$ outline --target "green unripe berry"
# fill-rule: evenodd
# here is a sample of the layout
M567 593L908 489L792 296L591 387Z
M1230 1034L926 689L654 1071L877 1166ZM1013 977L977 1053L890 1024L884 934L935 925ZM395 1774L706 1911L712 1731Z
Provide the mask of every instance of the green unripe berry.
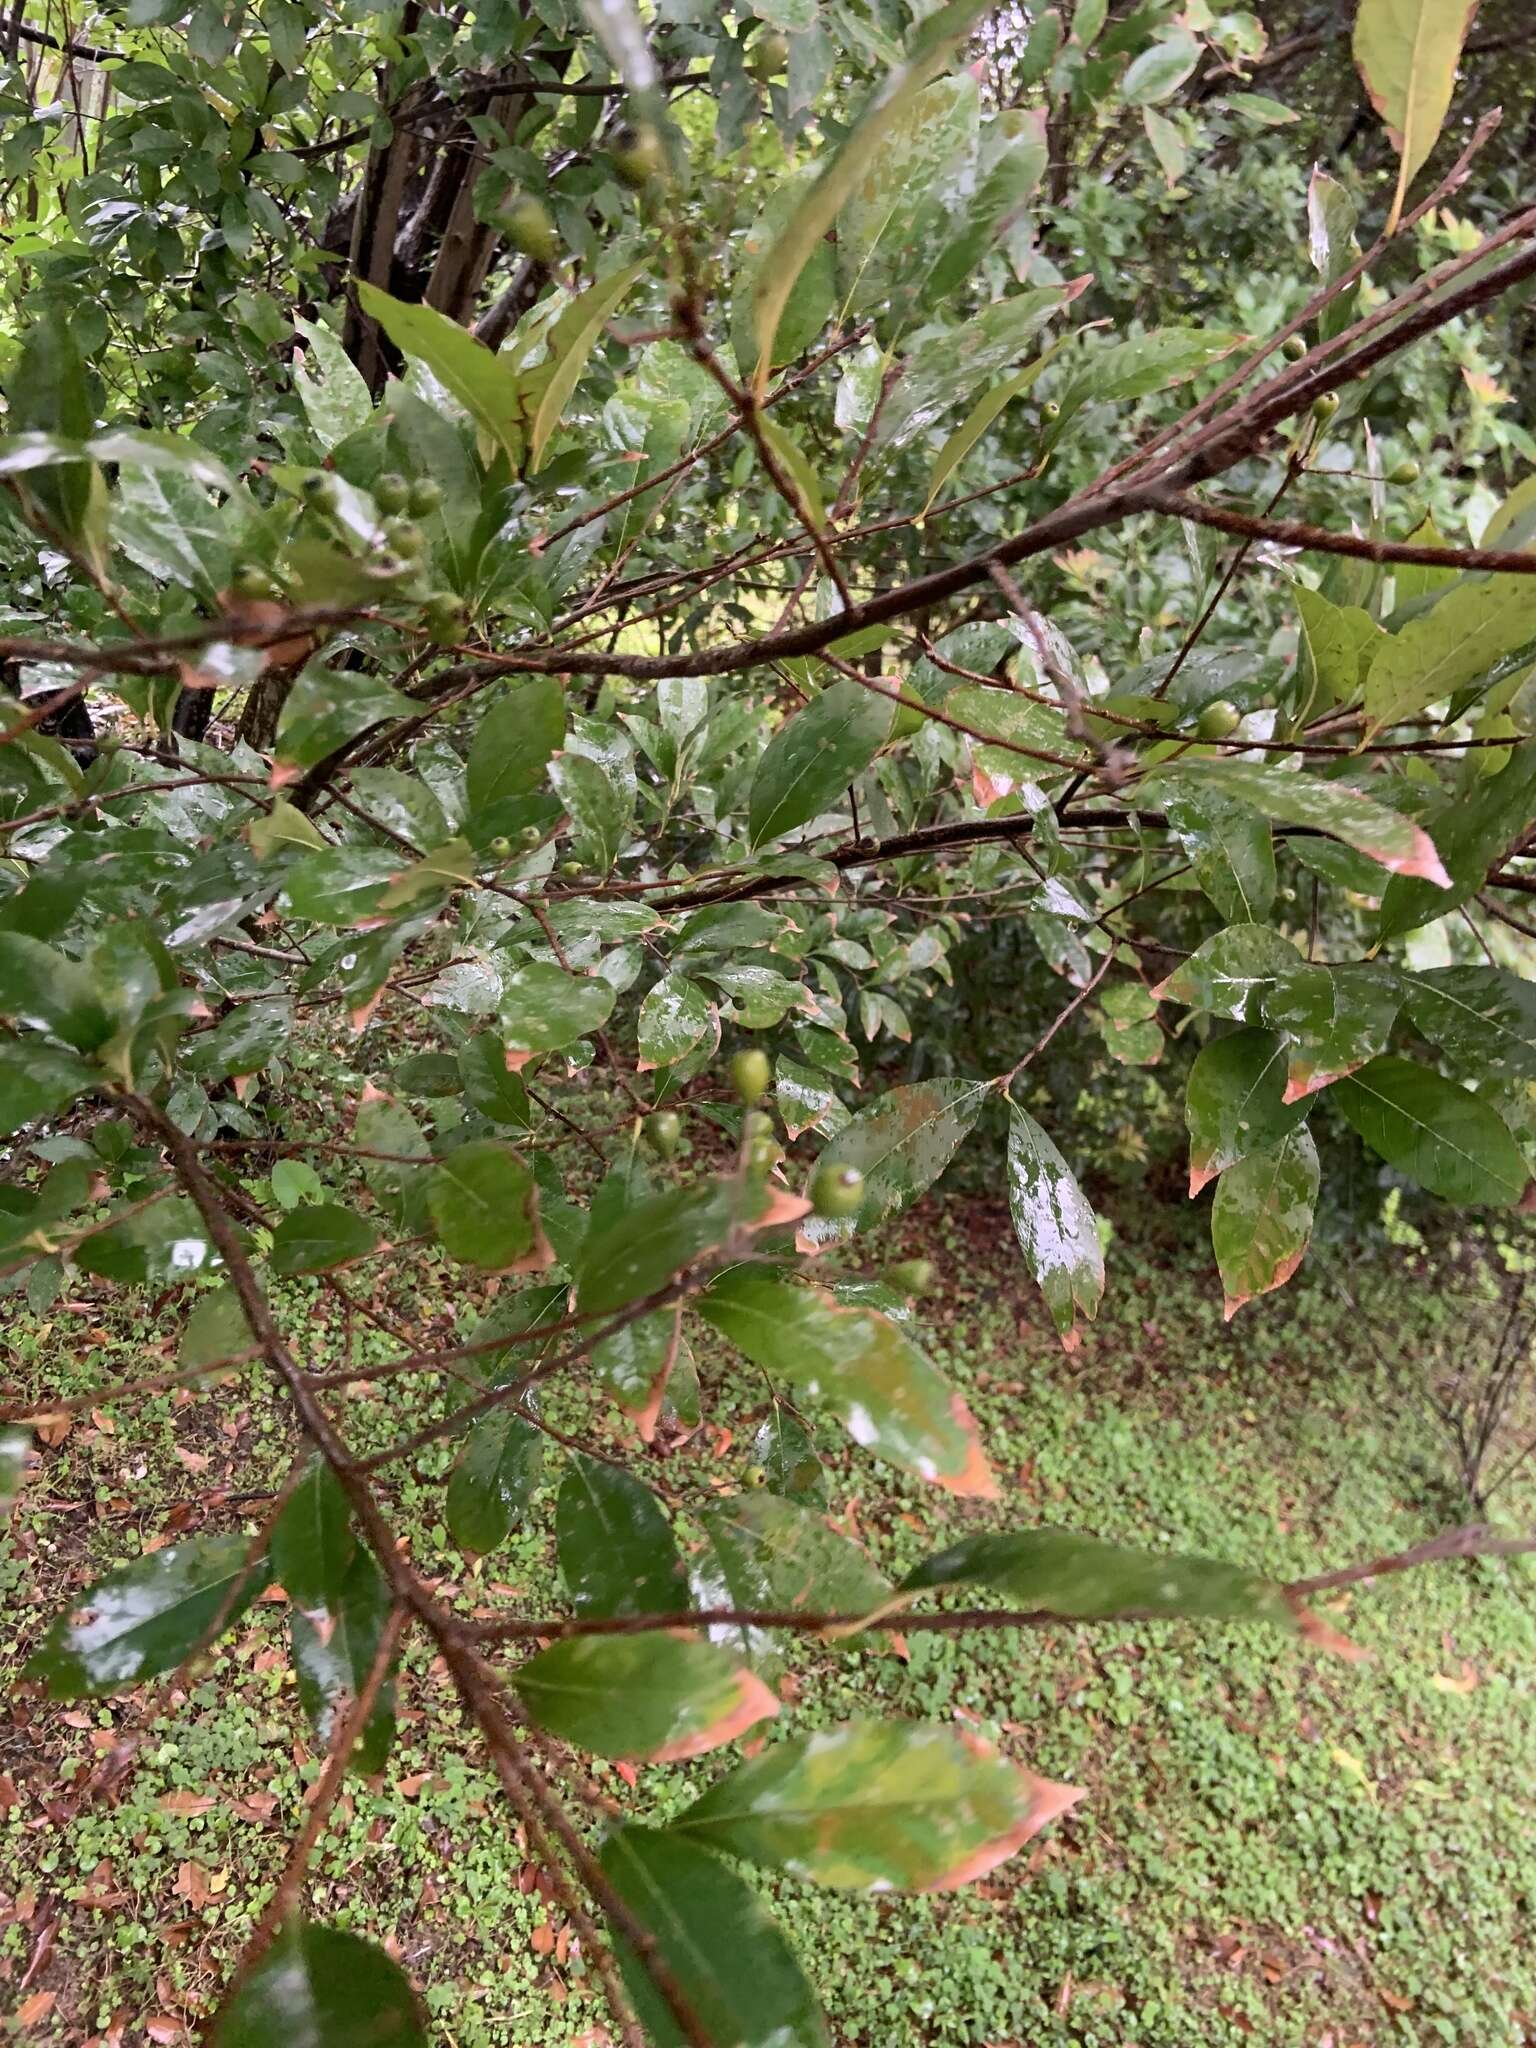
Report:
M745 1476L747 1485L754 1488L761 1488L766 1485L768 1476L765 1468L760 1464L749 1467Z
M579 860L569 859L560 863L559 872L563 875L569 877L579 877L584 871L583 865Z
M519 844L528 849L538 846L541 842L543 835L539 827L533 824L529 824L519 829L517 836Z
M323 510L334 509L337 499L337 495L333 479L322 472L314 472L305 477L300 486L302 496L312 505Z
M429 596L425 602L424 623L432 639L439 641L455 641L461 637L466 623L466 614L462 603L450 593L439 592Z
M498 835L489 842L487 850L492 857L499 860L504 860L509 857L512 851L512 844L509 838L504 835Z
M773 1135L774 1125L772 1116L758 1108L749 1111L743 1119L742 1130L744 1138L749 1140L754 1138Z
M819 1167L812 1179L811 1200L815 1215L830 1219L847 1218L856 1214L862 1205L864 1197L864 1176L855 1166L829 1163Z
M409 487L407 509L414 519L429 517L439 509L443 501L442 487L433 479L425 478L413 482Z
M772 1080L771 1064L766 1054L759 1048L747 1048L736 1053L732 1059L730 1068L732 1084L739 1099L749 1107L758 1103L767 1092Z
M747 62L747 69L759 82L766 83L785 74L789 58L789 46L786 37L776 30L768 30L759 34L754 41Z
M1308 351L1308 345L1304 337L1299 333L1288 336L1282 345L1282 353L1288 360L1295 361L1300 360Z
M658 1109L647 1116L643 1127L646 1140L660 1158L668 1160L674 1156L681 1138L681 1120L675 1111Z
M762 1136L751 1139L746 1152L746 1163L749 1173L758 1178L766 1177L783 1156L782 1147L772 1137Z
M1327 422L1338 412L1341 400L1336 392L1328 392L1319 395L1312 403L1311 409L1313 417L1320 422Z
M1228 699L1217 699L1203 707L1197 718L1196 731L1201 739L1211 741L1223 739L1233 732L1241 721L1241 713Z
M1405 458L1394 464L1387 474L1386 481L1390 484L1404 486L1412 485L1418 481L1422 473L1420 463L1410 458Z
M232 588L238 596L253 600L268 599L279 595L274 579L264 570L255 564L243 564L237 568L232 579Z
M926 1292L933 1282L934 1268L930 1259L915 1258L898 1262L888 1268L884 1277L891 1286L910 1296L917 1296Z
M1052 400L1046 400L1041 407L1041 417L1047 421L1054 421L1060 417L1061 408L1059 402Z
M634 190L643 189L665 168L665 153L660 135L654 127L647 125L627 132L613 151L612 160L619 178Z
M499 223L508 239L519 252L534 261L547 265L556 261L560 252L560 241L553 218L547 206L533 194L523 193L510 202L499 214Z
M408 561L418 560L425 550L425 538L419 526L409 519L396 517L385 521L382 531L384 539L397 555Z
M395 515L403 512L406 508L409 496L409 486L405 478L397 473L390 472L379 477L373 486L373 496L381 512L386 515Z

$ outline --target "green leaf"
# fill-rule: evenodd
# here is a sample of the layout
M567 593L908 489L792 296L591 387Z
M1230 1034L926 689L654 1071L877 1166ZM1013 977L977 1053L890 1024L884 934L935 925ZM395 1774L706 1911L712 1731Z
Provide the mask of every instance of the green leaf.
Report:
M983 808L1010 794L1027 782L1042 780L1063 772L1056 764L1077 751L1068 734L1064 715L1007 689L965 685L948 693L944 709L972 730L972 796ZM975 739L975 733L991 737L997 744Z
M796 1610L859 1615L873 1612L888 1601L892 1587L860 1547L832 1528L822 1515L766 1489L737 1497L702 1516L715 1560L710 1585L718 1574L730 1605L743 1610L771 1611ZM760 1656L765 1632L746 1626L739 1631L743 1654ZM821 1469L811 1453L817 1477Z
M496 1272L522 1269L540 1242L536 1186L530 1169L510 1146L492 1138L463 1144L433 1169L427 1184L427 1200L435 1230L450 1258Z
M1214 788L1180 790L1167 798L1166 810L1170 827L1193 866L1198 884L1224 919L1231 923L1263 924L1273 905L1276 877L1271 831L1268 822L1255 808Z
M373 415L373 398L368 386L332 330L321 323L296 316L294 326L310 345L310 354L294 368L293 379L311 427L322 449L327 453L350 435L366 429ZM320 374L308 374L310 363Z
M943 486L1011 402L1030 388L1063 343L1057 341L1021 370L988 391L977 401L962 423L946 440L935 459L930 473L922 511L925 516Z
M376 847L344 847L299 858L284 875L282 898L290 915L319 924L348 926L376 916L392 885L405 869L409 858L400 851Z
M757 764L749 801L749 830L754 849L781 838L843 799L849 783L862 774L889 736L894 714L892 700L845 677L824 689L780 728Z
M1107 348L1085 351L1081 364L1057 399L1060 409L1051 437L1053 446L1071 416L1087 404L1131 402L1187 379L1235 347L1242 338L1239 334L1188 327L1159 329Z
M1260 999L1264 1021L1286 1037L1288 1064L1285 1100L1293 1103L1320 1090L1385 1050L1402 1003L1402 985L1395 971L1381 963L1363 962L1337 967L1300 963Z
M204 1292L197 1297L183 1330L177 1353L178 1367L210 1365L253 1347L254 1338L239 1299L233 1288L226 1285Z
M1046 1527L1019 1531L977 1533L924 1560L901 1581L901 1593L968 1584L984 1585L1021 1610L1096 1621L1119 1615L1264 1622L1295 1630L1295 1616L1279 1584L1236 1566L1198 1556L1132 1548L1073 1531Z
M838 152L816 178L761 261L754 300L757 361L754 380L759 396L764 392L776 352L779 323L801 273L865 176L883 140L915 97L943 68L957 39L967 33L980 8L973 0L952 0L924 22L906 62L892 71L868 102Z
M182 1069L207 1082L254 1074L292 1046L294 1016L287 1000L243 1003L208 1030L187 1034L178 1048Z
M956 1729L896 1721L860 1721L789 1738L739 1766L670 1824L670 1834L824 1885L860 1890L946 1891L972 1882L1003 1861L1084 1795L1075 1788L1051 1783L1002 1758L991 1746Z
M294 681L284 702L275 745L276 758L284 768L300 770L311 767L372 726L386 720L405 716L419 709L413 700L367 672L343 671L312 660Z
M1536 746L1514 748L1508 764L1492 777L1479 778L1473 787L1448 790L1432 818L1435 838L1451 880L1447 890L1405 875L1394 875L1382 897L1379 928L1382 938L1393 937L1452 912L1484 887L1487 876L1528 831L1536 789Z
M1493 1105L1430 1068L1397 1056L1379 1058L1333 1088L1332 1098L1347 1121L1373 1150L1403 1175L1447 1201L1466 1205L1509 1206L1520 1200L1529 1178L1522 1154Z
M1302 684L1296 723L1333 705L1354 703L1378 653L1388 645L1386 636L1368 612L1358 607L1336 605L1318 592L1298 585L1295 594L1302 628L1301 657Z
M249 1560L250 1540L242 1534L196 1537L142 1556L121 1567L72 1600L27 1663L24 1675L41 1683L52 1698L102 1697L175 1669L217 1632L231 1627L267 1583L266 1559Z
M402 1969L382 1950L348 1930L292 1920L258 1961L236 1984L213 2029L213 2048L427 2048L428 2036L410 1984Z
M1353 35L1353 53L1370 98L1383 120L1400 159L1399 175L1385 231L1390 236L1397 228L1409 184L1435 146L1450 104L1462 45L1476 7L1476 0L1360 0Z
M474 1424L448 1480L443 1516L453 1541L462 1549L483 1555L498 1549L509 1537L515 1519L526 1511L540 1473L544 1442L543 1434L510 1403L489 1412Z
M1078 1313L1092 1321L1102 1295L1106 1273L1094 1214L1056 1145L1035 1120L1011 1102L1007 1165L1010 1209L1017 1238L1033 1277L1041 1289L1065 1349L1073 1351L1081 1340L1075 1323Z
M637 1635L572 1637L556 1643L517 1669L512 1683L531 1719L548 1733L596 1755L659 1763L684 1761L738 1739L751 1726L778 1713L779 1701L756 1675L714 1644L661 1632Z
M670 1306L634 1320L592 1347L592 1364L627 1414L635 1417L642 1442L652 1442L669 1379L685 1350L680 1328L680 1306Z
M938 1179L977 1120L988 1095L987 1084L951 1078L895 1087L841 1129L822 1153L819 1165L855 1166L864 1176L864 1199L856 1218L808 1217L802 1227L805 1236L816 1245L850 1238L856 1229L870 1229L903 1211Z
M317 1454L312 1457L272 1530L270 1552L273 1573L295 1607L308 1610L334 1607L357 1547L351 1528L351 1512L347 1497L328 1462Z
M1171 1000L1241 1022L1260 1022L1262 1001L1277 984L1289 978L1301 961L1294 947L1273 928L1254 924L1233 924L1213 935L1151 991L1158 1001Z
M602 1228L595 1224L575 1267L578 1296L583 1312L610 1312L658 1291L673 1275L726 1244L734 1231L796 1220L805 1206L766 1186L733 1176L667 1191L636 1202Z
M556 1500L556 1540L559 1565L573 1613L579 1616L673 1615L685 1612L691 1605L685 1571L670 1526L654 1494L625 1470L603 1461L576 1454L572 1459Z
M466 798L471 812L483 810L497 802L531 793L543 783L547 764L565 739L565 706L562 688L556 677L537 675L517 680L480 721L465 766Z
M1256 1027L1236 1030L1212 1041L1199 1052L1190 1070L1184 1110L1190 1134L1189 1195L1193 1199L1208 1181L1256 1150L1275 1145L1302 1121L1309 1105L1303 1100L1288 1100L1285 1091L1287 1058L1285 1044L1275 1032Z
M892 454L932 428L948 409L970 399L985 380L1017 362L1044 323L1077 296L1085 281L1080 278L1067 285L1039 286L986 306L957 329L944 330L917 344L881 413L875 434L875 447Z
M721 2048L829 2048L829 2038L815 1997L784 1937L752 1888L718 1858L676 1836L630 1825L611 1835L601 1850L602 1870L622 1903L648 1936L707 2040ZM655 2048L685 2048L688 2040L620 1929L609 1931L629 1995Z
M392 1603L390 1590L370 1551L358 1547L329 1599L313 1612L297 1604L290 1613L290 1632L299 1697L319 1743L327 1748L364 1687L375 1661ZM383 1768L394 1738L395 1720L392 1682L386 1681L352 1752L350 1766L365 1775Z
M1519 574L1465 580L1445 590L1428 610L1385 637L1372 660L1365 681L1366 741L1480 681L1495 662L1536 640L1536 578Z
M1168 99L1191 76L1202 55L1200 42L1185 30L1178 29L1144 49L1131 63L1121 83L1121 93L1127 105L1147 107Z
M957 1495L994 1498L996 1486L966 1404L893 1320L875 1310L842 1304L826 1290L803 1285L759 1266L738 1265L717 1277L695 1303L696 1310L754 1363L808 1400L825 1405L864 1449Z
M100 1073L73 1054L30 1039L0 1041L0 1136L8 1135L30 1121L55 1115L85 1090L101 1080Z
M612 984L598 976L576 976L553 964L534 962L514 972L504 983L499 1012L500 1022L507 1050L528 1053L554 1050L602 1027L615 1006L616 992Z
M1213 790L1248 804L1271 819L1303 827L1340 840L1395 874L1422 878L1449 888L1449 880L1433 841L1418 823L1343 783L1226 757L1219 760L1185 760L1148 778L1148 802L1169 791L1191 786L1198 791Z
M784 226L818 176L814 163L776 182L765 205L738 245L732 292L732 343L738 364L745 368L757 360L756 303L765 268ZM795 360L819 334L836 303L836 261L834 247L824 239L811 248L783 303L772 347L770 369Z
M356 285L359 302L407 357L420 361L468 412L485 435L504 450L515 471L522 464L531 398L527 379L452 319L425 304L405 304L362 279Z
M1272 1145L1248 1153L1224 1173L1218 1183L1211 1219L1212 1241L1225 1293L1224 1317L1227 1321L1250 1299L1283 1286L1296 1271L1310 1240L1319 1181L1318 1156L1309 1131L1302 1124Z
M297 1275L324 1271L367 1255L380 1240L371 1222L339 1204L328 1203L301 1207L284 1216L274 1233L271 1260L273 1271L283 1275Z
M1529 1080L1536 1079L1536 985L1505 969L1469 965L1436 969L1405 979L1405 1014L1415 1029L1445 1052L1453 1062L1479 1073Z
M719 1018L702 987L675 971L654 984L641 1004L638 1022L639 1072L670 1065L686 1056L707 1039L718 1046Z
M93 1052L112 1035L114 1023L99 999L92 977L81 964L36 939L16 932L0 932L0 1016L13 1026L51 1033L81 1052Z
M555 323L549 335L547 359L533 375L542 385L531 427L528 469L531 475L542 467L549 445L603 326L647 267L639 260L596 282L574 299Z
M572 752L558 755L549 762L549 780L573 827L575 849L584 866L605 875L614 864L633 823L633 801L615 783L600 763L588 756Z
M353 1141L359 1146L400 1156L389 1159L363 1159L361 1167L380 1209L396 1229L414 1235L426 1226L426 1166L431 1154L426 1136L416 1118L398 1104L387 1099L372 1099L362 1102L353 1126ZM421 1159L420 1166L406 1163L408 1159Z
M532 1127L532 1112L526 1087L517 1074L508 1070L506 1049L498 1032L482 1032L464 1041L458 1049L457 1068L465 1100L476 1110L494 1123L525 1130Z
M812 1434L794 1411L776 1399L768 1416L759 1427L752 1442L752 1458L764 1469L764 1484L778 1495L804 1506L823 1506L827 1495L826 1475Z

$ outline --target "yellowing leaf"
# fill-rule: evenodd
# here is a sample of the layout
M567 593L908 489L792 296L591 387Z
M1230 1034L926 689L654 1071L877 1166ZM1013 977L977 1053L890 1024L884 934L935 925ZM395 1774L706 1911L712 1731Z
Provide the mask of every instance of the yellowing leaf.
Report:
M1393 234L1401 217L1406 189L1435 146L1449 106L1462 45L1478 0L1361 0L1354 31L1353 54L1372 102L1383 119L1400 158L1399 176L1385 232Z

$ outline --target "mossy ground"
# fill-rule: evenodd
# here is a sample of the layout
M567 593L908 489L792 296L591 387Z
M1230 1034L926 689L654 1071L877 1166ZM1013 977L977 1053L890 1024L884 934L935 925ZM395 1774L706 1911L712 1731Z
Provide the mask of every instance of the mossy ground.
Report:
M1536 1888L1536 1566L1466 1562L1416 1571L1330 1602L1327 1617L1372 1654L1356 1666L1253 1629L1150 1626L910 1639L910 1657L808 1651L796 1657L795 1715L810 1722L874 1712L966 1721L1045 1774L1087 1786L1090 1797L1032 1849L961 1894L879 1899L777 1886L776 1906L823 1994L839 2044L1111 2048L1368 2048L1397 2042L1513 2048L1536 2037L1536 1971L1528 1935ZM966 1389L1007 1487L1007 1516L1207 1551L1289 1576L1400 1547L1469 1514L1422 1396L1427 1376L1488 1327L1487 1277L1465 1263L1316 1256L1286 1292L1222 1327L1214 1278L1191 1233L1124 1213L1102 1319L1070 1361L1049 1334L995 1204L954 1196L924 1204L891 1254L925 1252L942 1278L921 1309L932 1354ZM144 1702L63 1707L17 1693L0 1739L0 1997L16 2036L49 2044L190 2039L273 1881L318 1763L294 1695L279 1605L256 1607L194 1685L154 1716L136 1766L110 1797L81 1798L83 1781ZM457 1711L447 1679L418 1642L401 1681L401 1733L382 1783L351 1785L313 1868L311 1909L390 1943L422 1985L437 2037L455 2048L601 2042L601 2011ZM9 1679L50 1617L97 1574L167 1532L250 1521L290 1450L255 1367L214 1396L157 1398L129 1417L103 1409L45 1450L0 1559ZM138 1325L86 1288L35 1317L10 1298L13 1384L58 1394L151 1369L180 1312ZM555 1586L543 1524L470 1570L446 1541L431 1455L420 1474L395 1474L392 1503L418 1559L470 1606L528 1587L537 1607ZM838 1450L832 1512L894 1568L975 1517ZM701 1345L706 1427L656 1471L680 1496L743 1484L761 1390ZM345 1399L340 1412L360 1442L385 1441L428 1396L399 1380ZM606 1793L663 1812L716 1766L593 1774ZM286 1302L319 1364L385 1340L341 1324L301 1285ZM453 1320L447 1294L393 1304L422 1331ZM1518 1484L1499 1500L1500 1518L1528 1525L1536 1499Z

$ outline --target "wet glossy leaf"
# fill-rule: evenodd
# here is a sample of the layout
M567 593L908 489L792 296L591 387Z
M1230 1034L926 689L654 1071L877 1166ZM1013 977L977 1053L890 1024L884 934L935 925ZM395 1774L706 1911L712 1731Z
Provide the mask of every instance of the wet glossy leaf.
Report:
M576 1281L581 1308L600 1312L619 1308L661 1289L674 1274L727 1244L736 1229L761 1228L776 1220L790 1221L802 1214L805 1206L764 1184L732 1177L663 1192L630 1205L604 1228L595 1227L577 1262Z
M395 1229L412 1235L426 1227L426 1165L432 1151L419 1121L393 1100L375 1099L361 1103L351 1134L356 1145L395 1156L384 1159L363 1159L361 1168L381 1210ZM409 1163L419 1158L421 1165Z
M243 1004L220 1020L212 1029L186 1035L179 1048L181 1067L208 1083L228 1077L253 1074L290 1048L293 1034L293 1013L287 1001L277 1001Z
M534 962L517 970L505 982L498 1016L508 1051L537 1052L557 1049L586 1034L600 1029L612 1011L617 993L607 980L570 974L556 965Z
M626 1471L605 1461L574 1455L556 1498L556 1535L559 1564L573 1612L578 1616L669 1615L686 1611L690 1605L687 1577L669 1524L654 1494Z
M1169 823L1186 856L1192 861L1197 882L1223 918L1230 923L1264 924L1273 906L1276 876L1271 830L1267 819L1250 805L1213 789L1183 789L1169 796L1165 805Z
M898 1325L876 1310L840 1304L833 1295L762 1268L742 1265L722 1273L694 1303L699 1313L765 1372L787 1384L795 1396L827 1406L859 1444L881 1458L957 1494L985 1498L994 1496L995 1484L966 1404Z
M1369 613L1360 608L1336 605L1320 593L1298 585L1295 594L1302 630L1299 664L1301 679L1300 711L1303 715L1314 714L1335 705L1353 703L1376 655L1385 646L1385 636Z
M1236 923L1213 935L1151 991L1158 1000L1170 1000L1239 1021L1259 1022L1263 1000L1277 984L1289 978L1301 961L1296 949L1271 927Z
M1239 1567L1202 1557L1128 1547L1074 1531L1047 1527L1019 1531L978 1533L922 1561L900 1584L903 1593L967 1584L982 1585L1003 1596L1013 1609L1095 1621L1119 1614L1265 1622L1293 1630L1295 1614L1276 1583Z
M1334 1088L1331 1099L1369 1147L1405 1176L1448 1201L1473 1205L1508 1206L1520 1199L1529 1178L1521 1152L1493 1105L1435 1071L1405 1058L1379 1057Z
M826 1475L812 1434L798 1414L777 1400L754 1436L752 1448L754 1461L763 1467L765 1485L785 1498L811 1507L825 1503L827 1491Z
M538 1242L538 1206L532 1171L510 1146L490 1138L464 1144L433 1168L427 1186L427 1200L434 1228L450 1258L494 1271L515 1270L535 1255Z
M506 800L530 794L543 783L548 762L565 739L565 704L560 684L554 677L532 676L515 681L480 721L465 767L465 792L470 811L481 811Z
M639 1072L674 1064L706 1041L718 1044L719 1018L702 987L682 974L673 971L650 989L641 1005L638 1022Z
M540 388L530 432L528 469L533 474L541 468L553 436L605 324L648 266L643 260L628 265L593 283L571 301L550 331L547 359L533 375Z
M1536 746L1517 748L1506 766L1497 774L1479 781L1475 788L1446 791L1430 822L1452 883L1448 890L1403 874L1393 875L1382 898L1379 929L1383 937L1392 937L1450 913L1483 888L1487 876L1528 829L1536 787Z
M1297 1101L1327 1086L1385 1050L1402 1003L1402 981L1393 969L1373 961L1335 967L1300 963L1260 999L1264 1021L1284 1036L1287 1053L1286 1101Z
M617 858L633 822L633 798L620 789L598 761L580 753L568 752L555 756L549 764L549 780L571 823L573 850L585 866L602 875L609 872Z
M295 1920L283 1930L253 1969L240 1978L214 2025L213 2048L427 2048L428 2035L406 1973L384 1951L348 1930Z
M364 280L356 285L361 305L406 356L421 361L474 419L481 431L503 448L514 467L521 462L525 446L526 386L508 360L475 339L466 328L426 304L406 304Z
M24 1041L12 1040L0 1041L0 1135L7 1135L33 1120L55 1114L101 1077L97 1071L74 1054L30 1038Z
M896 1087L853 1118L822 1152L821 1163L855 1166L864 1176L864 1200L855 1218L808 1218L803 1226L804 1235L815 1245L850 1238L856 1229L867 1230L902 1212L938 1179L978 1119L988 1094L987 1085L953 1078Z
M1272 1145L1247 1154L1220 1177L1212 1210L1212 1241L1225 1293L1224 1317L1228 1320L1250 1299L1283 1286L1292 1276L1305 1253L1311 1234L1319 1182L1318 1152L1309 1132L1303 1124Z
M450 1475L444 1500L444 1519L453 1541L465 1550L481 1554L497 1550L526 1511L541 1470L544 1442L541 1432L510 1404L491 1411L473 1425Z
M819 1613L863 1615L874 1611L888 1600L892 1587L859 1546L833 1528L821 1514L765 1489L739 1496L703 1516L713 1554L714 1570L729 1596L728 1604L739 1609L769 1612L791 1609ZM746 1626L737 1631L747 1654L755 1653L765 1631Z
M287 1276L325 1271L366 1255L378 1242L378 1232L365 1218L339 1204L327 1203L300 1207L285 1215L274 1232L271 1259L273 1271Z
M456 1067L464 1098L471 1106L494 1123L526 1131L532 1127L532 1112L526 1087L517 1074L508 1069L505 1044L498 1032L482 1032L464 1041L459 1048Z
M357 1547L351 1528L351 1510L346 1496L330 1465L317 1454L311 1459L273 1528L269 1549L274 1576L297 1608L320 1609L334 1606Z
M240 1534L201 1536L147 1554L115 1570L84 1593L55 1622L25 1667L25 1676L40 1682L54 1699L106 1695L168 1672L239 1618L268 1580L267 1560L250 1561L250 1539Z
M232 1287L222 1286L197 1295L188 1316L178 1348L177 1363L182 1367L210 1364L252 1348L254 1339L238 1297Z
M372 1669L392 1603L389 1589L370 1552L358 1547L329 1599L314 1612L296 1605L290 1614L290 1631L299 1697L320 1746L328 1747L365 1684ZM386 1680L351 1755L351 1767L366 1775L383 1768L396 1733L393 1682Z
M1340 840L1397 875L1418 877L1447 887L1449 880L1434 842L1419 824L1343 783L1226 757L1220 760L1190 760L1158 773L1154 786L1158 792L1190 785L1198 789L1212 789L1247 803L1271 819L1308 828Z
M843 801L848 784L864 771L890 733L895 708L887 697L844 677L825 688L781 727L758 763L751 789L749 827L754 848L778 839Z
M1286 1044L1272 1031L1254 1027L1233 1031L1203 1047L1190 1069L1184 1109L1190 1135L1189 1194L1192 1199L1210 1180L1253 1151L1276 1144L1302 1121L1309 1105L1303 1100L1286 1100Z
M0 1017L14 1026L52 1034L81 1052L94 1052L111 1034L114 1023L99 998L93 979L84 966L36 939L17 932L0 932Z
M600 1853L603 1872L625 1906L649 1936L708 2040L719 2048L828 2048L829 2040L817 2001L785 1938L752 1888L714 1855L672 1835L630 1825L611 1835ZM628 1992L655 2048L685 2048L687 2038L620 1930L609 1929Z
M537 1726L585 1751L610 1758L633 1758L655 1763L684 1761L738 1739L748 1728L778 1712L779 1702L758 1677L717 1645L664 1632L631 1635L573 1637L556 1643L516 1669L513 1683L525 1708Z
M1105 1269L1094 1213L1056 1145L1035 1120L1015 1104L1011 1104L1007 1164L1010 1209L1017 1238L1031 1272L1040 1287L1064 1346L1070 1350L1081 1340L1075 1321L1079 1314L1092 1321L1103 1293Z
M1002 1862L1084 1795L1074 1787L1053 1784L1008 1761L979 1739L951 1728L898 1721L860 1721L787 1739L738 1767L670 1824L671 1834L824 1885L861 1890L948 1890L972 1882Z
M1406 1017L1418 1032L1443 1049L1453 1062L1477 1072L1536 1080L1536 985L1505 969L1468 965L1435 969L1404 979Z
M636 1419L641 1440L652 1441L669 1380L687 1346L681 1332L681 1306L663 1308L633 1321L592 1347L592 1364L625 1411Z
M1365 707L1369 738L1480 681L1496 660L1536 640L1536 579L1517 574L1464 582L1446 590L1426 613L1407 621L1397 632L1386 636L1370 667L1365 686Z

